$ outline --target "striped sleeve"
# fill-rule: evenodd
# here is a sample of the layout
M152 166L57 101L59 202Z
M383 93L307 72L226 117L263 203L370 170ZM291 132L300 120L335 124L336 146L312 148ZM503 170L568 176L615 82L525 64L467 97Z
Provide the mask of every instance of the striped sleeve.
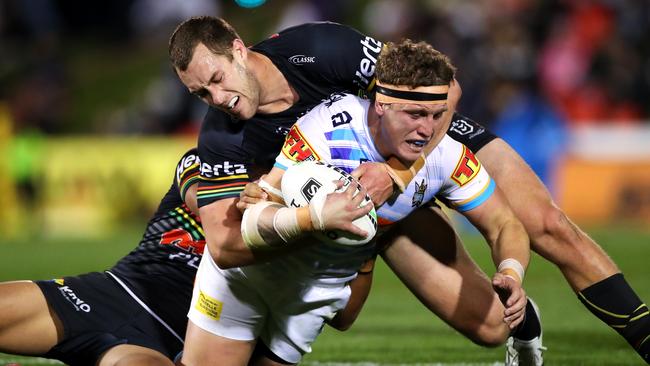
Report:
M199 173L200 165L200 161L197 149L193 148L186 152L177 164L176 168L175 183L179 190L180 195L184 202L184 199L188 189L199 181L200 171Z

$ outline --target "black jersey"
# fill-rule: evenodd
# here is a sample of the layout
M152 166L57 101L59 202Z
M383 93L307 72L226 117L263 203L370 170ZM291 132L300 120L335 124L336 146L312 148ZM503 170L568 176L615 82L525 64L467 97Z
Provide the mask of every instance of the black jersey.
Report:
M146 230L138 246L114 265L108 272L132 293L177 333L180 337L184 337L187 321L186 315L190 304L194 279L205 245L205 239L199 218L184 203L184 196L188 188L198 180L199 159L196 148L185 153L177 165L172 186L162 200L156 212L147 225Z
M299 117L333 93L344 91L358 94L367 92L372 86L375 65L382 43L349 27L328 22L305 24L286 29L255 45L250 49L268 57L284 76L299 96L299 101L288 109L277 114L257 114L248 121L237 121L225 112L210 107L201 129L198 146L202 162L198 196L199 207L223 198L238 197L244 186L257 173L252 169L259 168L268 172L281 148L286 134Z
M197 197L200 208L222 198L238 197L244 186L260 172L266 172L271 168L289 129L298 119L316 105L326 100L332 94L344 92L362 95L371 91L374 86L374 74L376 61L382 47L382 43L347 26L329 22L305 24L289 28L250 48L268 57L284 76L299 96L299 101L288 109L277 114L257 114L248 121L237 121L226 113L214 108L209 109L202 126L198 143L199 154L202 162ZM449 131L450 136L476 151L494 137L486 129L472 121L459 115L455 115L453 124L457 129ZM480 131L480 137L473 131Z

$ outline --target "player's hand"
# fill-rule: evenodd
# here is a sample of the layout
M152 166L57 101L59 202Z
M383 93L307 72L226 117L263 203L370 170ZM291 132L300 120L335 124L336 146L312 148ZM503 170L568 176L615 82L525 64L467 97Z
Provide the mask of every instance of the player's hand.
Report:
M350 174L354 177L366 188L376 208L380 206L390 198L394 191L394 185L392 180L387 171L385 164L374 162L366 162L360 165Z
M360 186L358 182L352 181L344 191L330 193L325 196L322 205L317 202L321 199L317 193L310 203L310 211L317 216L318 226L314 225L317 230L342 230L361 237L366 237L368 233L351 223L358 218L362 217L372 210L372 205L368 204L359 208L367 193L366 189ZM337 189L343 186L343 181L336 181ZM360 191L355 194L358 186Z
M263 190L256 182L251 182L245 185L245 189L240 194L239 200L237 201L236 206L242 213L249 207L261 201L269 200L269 194Z
M516 280L509 276L507 276L502 273L496 272L492 280L492 286L499 296L499 297L505 308L504 315L504 322L508 325L511 330L518 326L524 319L525 311L527 300L525 292L520 283Z

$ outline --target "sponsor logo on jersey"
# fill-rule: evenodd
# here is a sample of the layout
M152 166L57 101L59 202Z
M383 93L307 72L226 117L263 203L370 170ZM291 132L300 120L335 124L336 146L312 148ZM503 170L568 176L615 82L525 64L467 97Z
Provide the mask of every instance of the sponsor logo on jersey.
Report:
M474 178L478 173L480 169L480 163L471 151L470 149L463 145L463 150L462 155L454 171L451 176L451 179L455 181L459 186L463 186Z
M452 121L452 124L449 130L463 136L470 135L470 139L471 138L484 132L486 128L479 127L476 131L474 126L464 119L456 119Z
M202 255L204 250L205 244L205 240L195 240L190 233L183 229L177 228L166 232L162 234L160 241L160 245L172 245L186 252Z
M192 166L196 164L200 164L200 160L198 156L198 155L191 154L191 155L186 156L181 160L177 166L176 173L176 182L180 182L184 171Z
M215 320L219 320L222 311L223 303L211 297L200 290L197 302L195 307L198 311L211 318Z
M374 76L375 68L377 57L382 47L382 43L370 37L366 36L364 40L359 41L363 47L362 49L364 56L361 60L358 69L355 73L356 78L355 82L364 90L368 88Z
M322 184L313 178L309 178L309 180L305 183L301 189L301 193L305 199L309 202L322 186Z
M201 163L200 171L202 176L206 178L218 177L224 175L230 176L233 175L247 174L247 168L242 164L233 164L228 161L225 161L221 164L217 164L211 165L207 163Z
M59 290L66 300L72 304L76 311L82 311L88 313L91 311L91 306L77 296L72 289L68 286L63 286L59 287Z
M415 184L415 190L414 194L412 198L412 207L417 207L421 205L423 201L424 197L427 187L426 181L423 179L421 183L419 185L416 181Z
M282 150L282 152L286 157L295 162L317 160L321 159L307 141L297 125L294 125L287 134Z
M316 61L316 57L314 56L298 55L294 55L288 58L289 62L290 62L295 65L302 65L308 63L315 63Z

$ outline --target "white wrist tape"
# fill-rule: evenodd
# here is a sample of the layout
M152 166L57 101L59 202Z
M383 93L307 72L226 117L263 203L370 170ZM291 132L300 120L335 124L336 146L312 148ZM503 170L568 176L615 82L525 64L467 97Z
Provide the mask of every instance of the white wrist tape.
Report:
M310 201L309 206L310 216L312 223L312 225L315 231L325 231L325 224L323 218L323 212L325 201L327 197L327 194L323 188L314 195Z
M274 187L264 180L263 179L259 179L258 184L260 188L261 188L265 191L273 195L273 196L277 196L278 198L283 200L283 196L281 190Z
M261 248L271 246L265 240L259 232L258 223L262 211L266 208L273 205L280 206L279 204L269 201L262 201L251 206L244 211L241 224L241 232L244 243L251 249Z
M523 282L525 271L523 265L517 260L513 258L507 258L500 263L497 268L497 271L500 272L503 270L508 269L513 270L519 277L519 281Z
M283 207L278 210L275 214L273 220L273 227L276 232L284 242L288 242L302 234L302 231L299 224L297 217L297 209L293 208Z

